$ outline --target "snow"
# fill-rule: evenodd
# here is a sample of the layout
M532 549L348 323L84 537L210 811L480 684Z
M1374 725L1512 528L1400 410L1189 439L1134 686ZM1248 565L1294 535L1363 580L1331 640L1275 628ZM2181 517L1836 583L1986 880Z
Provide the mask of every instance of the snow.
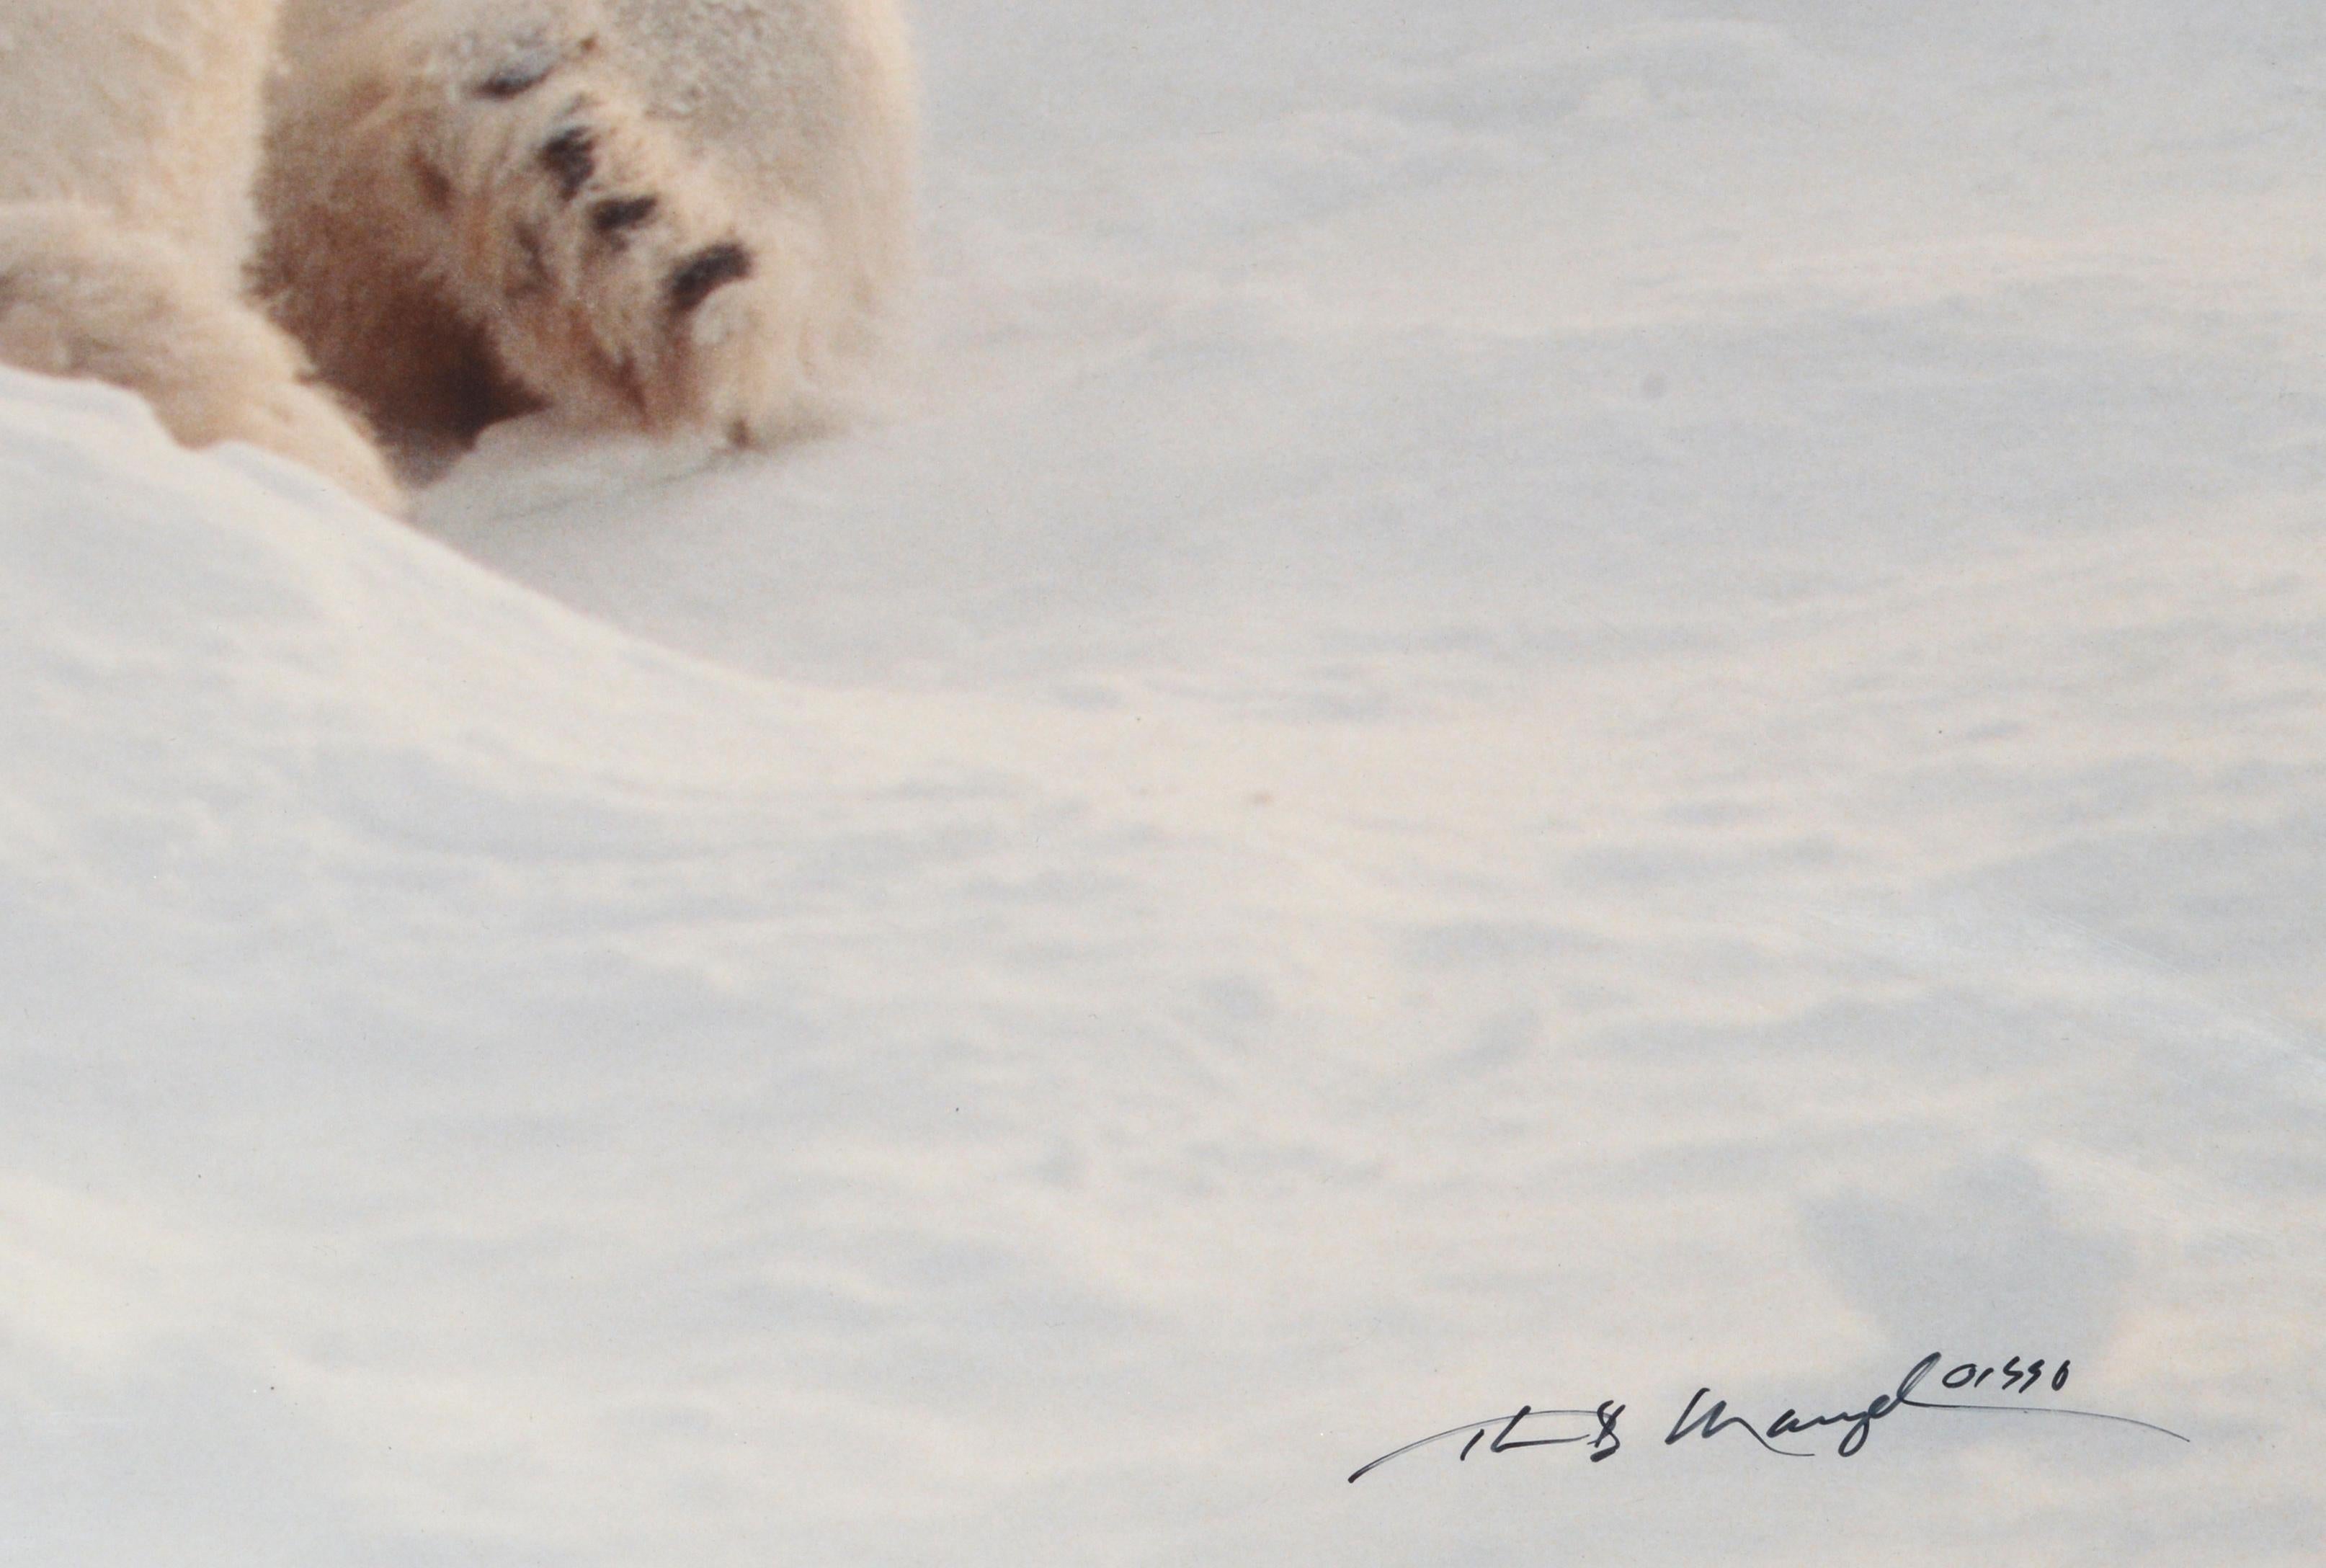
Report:
M890 413L848 435L744 462L522 425L498 433L397 527L257 453L183 453L126 396L0 370L0 1561L102 1564L1392 1563L1497 1560L2309 1564L2326 1526L2315 1460L2326 1251L2320 1027L2326 1015L2326 572L2320 567L2326 24L2294 5L1958 6L1916 18L1813 4L1242 7L1028 0L925 14L930 156L927 319ZM2157 1421L2193 1443L2093 1423L1899 1415L1847 1462L1658 1440L1700 1384L1751 1413L1856 1408L1931 1349L2075 1361L2065 1404ZM1348 1487L1357 1465L1462 1418L1624 1399L1623 1454L1419 1455Z

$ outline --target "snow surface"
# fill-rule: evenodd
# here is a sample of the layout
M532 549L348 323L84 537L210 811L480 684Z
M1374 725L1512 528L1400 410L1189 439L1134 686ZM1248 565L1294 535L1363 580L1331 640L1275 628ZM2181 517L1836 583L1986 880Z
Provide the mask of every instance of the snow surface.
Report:
M890 419L777 457L720 463L527 425L497 434L400 528L259 453L184 454L125 396L0 374L0 1563L117 1565L1791 1563L2315 1563L2326 1287L2326 17L2296 4L1873 6L1030 1L925 8L932 160L925 344ZM2075 1359L2072 1405L2160 1421L2194 1443L2089 1423L1901 1415L1848 1462L1656 1441L1699 1383L1754 1413L1854 1408L1936 1349ZM1631 1405L1622 1455L1419 1456L1348 1487L1356 1465L1457 1419L1618 1396Z

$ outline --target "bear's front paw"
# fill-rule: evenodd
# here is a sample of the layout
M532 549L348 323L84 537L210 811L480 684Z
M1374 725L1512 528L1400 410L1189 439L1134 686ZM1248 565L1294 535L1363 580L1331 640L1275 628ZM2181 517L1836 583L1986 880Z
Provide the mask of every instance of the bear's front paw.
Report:
M792 421L786 397L799 380L796 303L788 294L805 271L804 240L766 221L754 224L667 127L648 118L628 81L591 33L520 35L445 87L441 111L416 123L410 169L414 201L440 240L434 268L515 378L552 405L591 417L661 429L706 425L741 442L777 433Z

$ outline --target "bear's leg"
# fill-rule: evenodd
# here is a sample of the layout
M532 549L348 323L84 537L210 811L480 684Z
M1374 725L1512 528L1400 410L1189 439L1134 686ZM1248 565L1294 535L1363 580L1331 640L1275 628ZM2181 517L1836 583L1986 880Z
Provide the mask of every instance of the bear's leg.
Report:
M260 151L263 102L279 0L0 0L0 202L74 202L102 209L121 225L172 241L189 265L205 267L219 292L236 292L253 231L251 189Z
M206 269L172 241L122 228L109 214L79 203L0 203L0 359L32 371L109 381L144 397L172 434L190 447L242 439L333 477L358 498L391 511L400 508L399 491L368 435L338 403L305 382L305 357L283 331L216 286Z
M262 201L269 223L261 287L335 378L363 384L363 362L413 340L413 312L451 313L488 349L493 369L544 401L582 418L660 431L697 426L744 442L785 434L806 420L801 294L814 261L806 227L746 209L647 108L586 0L412 0L359 29L290 85L275 119ZM390 425L429 420L389 389L375 413ZM395 297L406 299L375 327L348 328L349 320Z

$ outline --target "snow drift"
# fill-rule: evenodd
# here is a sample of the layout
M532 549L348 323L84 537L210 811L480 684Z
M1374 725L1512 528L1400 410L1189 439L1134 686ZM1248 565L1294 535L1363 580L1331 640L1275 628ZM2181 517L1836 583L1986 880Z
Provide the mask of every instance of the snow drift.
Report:
M0 375L0 1542L27 1561L116 1563L1411 1563L1571 1554L1613 1563L1807 1562L1839 1540L1870 1561L2307 1564L2322 1531L2310 1453L2318 1365L2326 579L2318 567L2318 186L2305 14L2266 6L2193 40L2165 9L1856 23L1791 4L1713 21L1356 2L1317 16L1054 5L929 17L935 275L921 401L885 425L764 462L712 466L510 430L394 526L256 453L184 453L117 393ZM1656 1441L1700 1383L1754 1413L1855 1407L1931 1350L2074 1361L2070 1404L2161 1422L2193 1443L2093 1423L1900 1418L1846 1463ZM1617 1397L1639 1428L1613 1463L1357 1465L1458 1419Z

